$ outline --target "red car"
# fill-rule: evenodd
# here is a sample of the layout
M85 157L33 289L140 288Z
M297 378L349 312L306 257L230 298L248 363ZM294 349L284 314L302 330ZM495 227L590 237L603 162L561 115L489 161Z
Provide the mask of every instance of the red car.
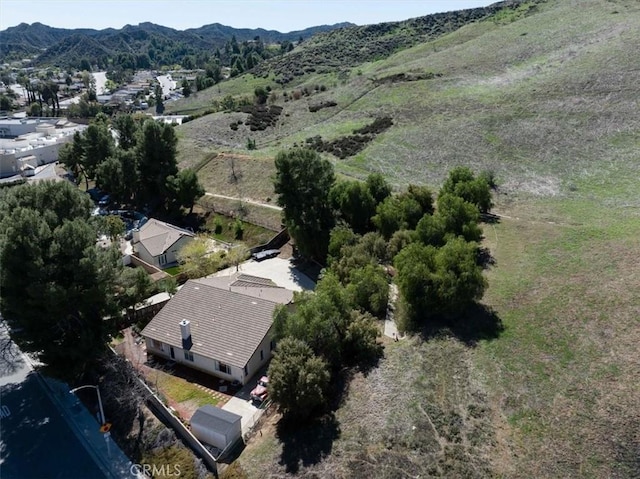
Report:
M255 401L262 402L267 398L268 392L268 386L269 380L267 376L262 376L258 382L257 386L252 390L250 394L250 398Z

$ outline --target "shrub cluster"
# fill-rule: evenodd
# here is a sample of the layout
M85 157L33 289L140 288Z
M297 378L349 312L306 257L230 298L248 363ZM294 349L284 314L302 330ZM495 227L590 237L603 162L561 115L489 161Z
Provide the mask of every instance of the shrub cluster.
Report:
M305 139L306 146L316 151L330 153L339 158L344 159L355 155L366 148L367 145L378 135L394 124L390 117L380 117L375 119L373 123L353 131L354 134L336 139L332 141L324 141L320 135Z

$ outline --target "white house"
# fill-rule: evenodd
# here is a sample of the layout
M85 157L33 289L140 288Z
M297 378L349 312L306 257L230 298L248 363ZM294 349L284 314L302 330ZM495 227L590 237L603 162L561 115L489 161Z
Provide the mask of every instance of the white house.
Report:
M239 273L231 276L202 278L188 281L140 333L145 337L148 354L156 355L208 373L221 378L246 384L266 363L272 355L275 345L272 339L273 311L280 305L291 304L294 292L277 286L270 280Z
M155 219L150 219L138 230L134 230L133 233L132 243L134 251L140 259L159 268L164 269L177 263L177 254L181 248L193 240L195 233Z

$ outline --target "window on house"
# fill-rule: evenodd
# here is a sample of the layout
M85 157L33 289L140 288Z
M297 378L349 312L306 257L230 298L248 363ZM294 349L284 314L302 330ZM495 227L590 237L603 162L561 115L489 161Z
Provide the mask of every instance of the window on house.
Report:
M264 354L262 349L260 352L260 357L261 361L264 360Z
M231 374L231 371L230 366L220 362L218 362L218 370L223 373L227 374Z
M247 376L248 376L248 369L246 365L244 367L244 375Z
M166 254L161 254L159 257L159 262L162 266L163 265L167 263L167 259Z
M153 348L161 350L164 350L163 343L154 339L152 339L152 344Z
M275 341L271 340L270 343L270 351L273 351L275 348Z
M184 356L186 360L193 362L194 361L194 357L192 352L185 350L184 352Z

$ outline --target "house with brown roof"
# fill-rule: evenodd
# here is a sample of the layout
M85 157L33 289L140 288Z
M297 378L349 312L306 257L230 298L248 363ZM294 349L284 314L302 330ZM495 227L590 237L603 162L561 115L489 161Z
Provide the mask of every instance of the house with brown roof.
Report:
M138 230L133 231L133 239L132 243L134 251L140 259L159 268L164 269L177 263L177 254L182 247L193 240L196 235L192 232L158 220L151 218Z
M229 276L201 278L187 281L175 295L141 332L146 342L147 354L159 356L230 381L236 381L245 384L264 366L272 355L275 345L272 336L274 310L280 305L289 305L292 301L294 292L278 286L270 280L241 273Z

